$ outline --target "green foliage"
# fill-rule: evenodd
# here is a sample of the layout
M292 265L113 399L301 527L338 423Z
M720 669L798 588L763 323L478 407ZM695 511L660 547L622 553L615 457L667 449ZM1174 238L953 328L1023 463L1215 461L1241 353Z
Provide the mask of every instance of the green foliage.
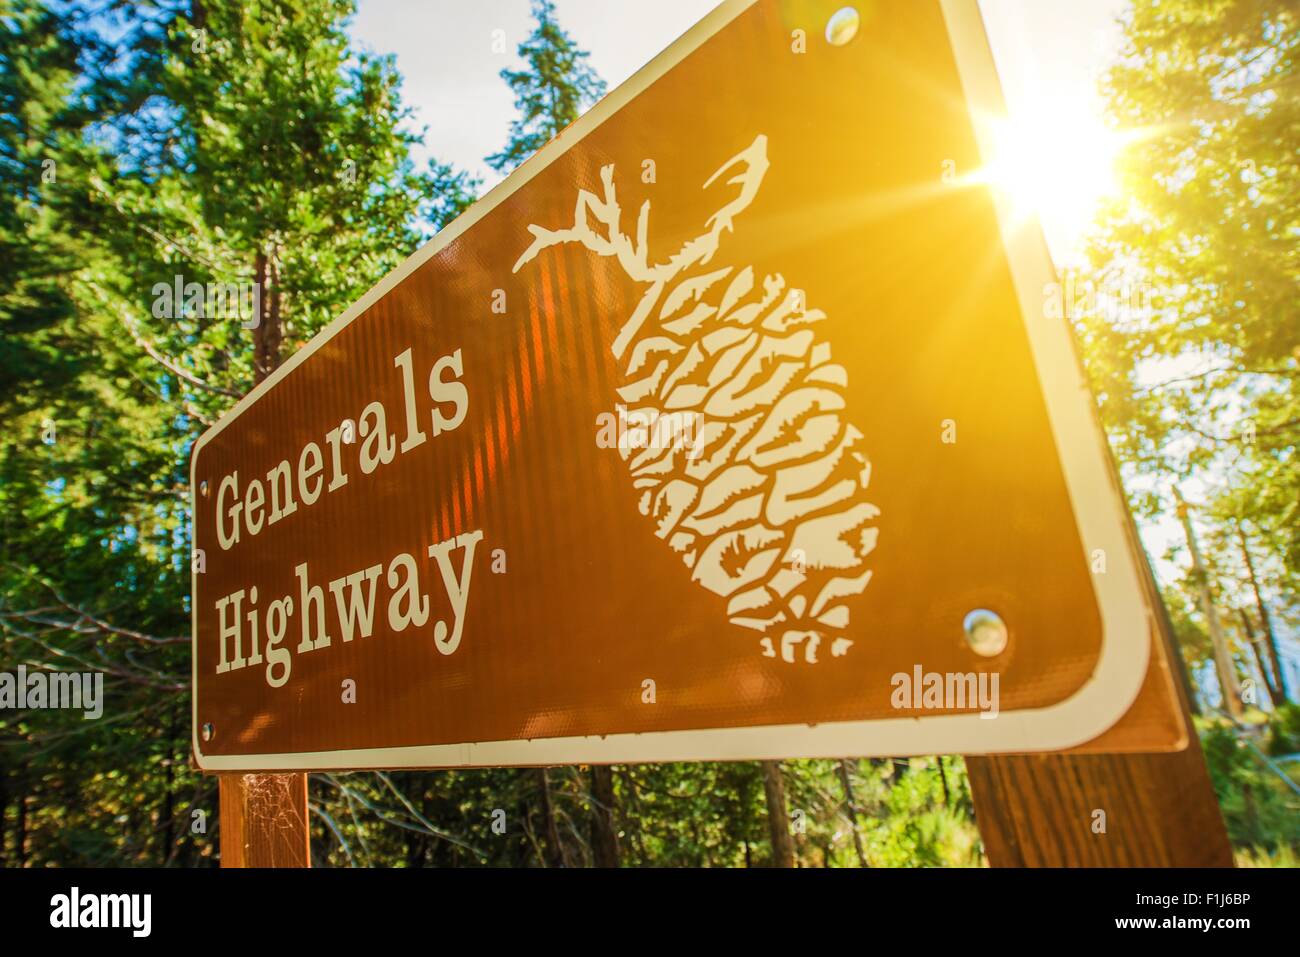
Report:
M313 862L320 866L591 866L593 862L589 825L593 807L589 768L550 768L547 786L560 846L549 846L537 770L509 769L312 775L311 796ZM614 816L623 867L767 867L772 863L761 767L755 763L622 765L613 769L616 804ZM964 766L959 758L945 758L942 778L936 758L895 765L888 761L843 761L850 779L860 841L869 867L938 866L981 866L983 855L973 820ZM782 765L797 863L801 867L860 867L839 761L787 761ZM491 825L499 812L500 833Z
M1103 83L1113 121L1131 140L1121 159L1119 196L1102 212L1091 252L1095 281L1142 291L1123 308L1100 309L1075 318L1088 372L1138 516L1175 523L1173 485L1180 482L1192 500L1190 517L1202 543L1210 589L1241 675L1268 677L1268 644L1285 652L1300 630L1300 521L1300 455L1300 330L1294 306L1300 263L1295 253L1300 235L1300 165L1295 146L1300 139L1300 99L1294 95L1300 46L1300 12L1291 0L1167 0L1133 4L1124 12L1122 57ZM1198 669L1213 658L1196 578L1190 573L1165 591L1189 660ZM1164 556L1186 567L1191 563L1181 547ZM1280 702L1285 691L1270 680L1269 696Z
M1276 709L1270 716L1268 732L1269 754L1275 756L1300 754L1300 704L1289 702Z
M1300 850L1300 795L1293 791L1266 762L1260 753L1274 751L1278 745L1276 737L1253 748L1238 730L1222 719L1213 719L1200 723L1201 742L1212 782L1219 799L1230 839L1240 848L1253 848L1257 853L1293 855Z
M105 717L86 722L78 711L0 713L0 865L199 865L216 862L217 787L190 767L188 455L195 437L264 374L471 202L477 183L443 163L415 170L394 62L353 51L346 36L351 0L150 0L133 6L0 0L0 410L8 426L0 445L0 667L105 672ZM1202 479L1211 492L1197 510L1215 593L1243 669L1252 668L1252 636L1295 629L1297 557L1296 372L1297 98L1281 95L1295 79L1296 11L1282 0L1138 4L1127 19L1128 59L1109 80L1116 117L1153 132L1136 145L1128 175L1132 204L1112 211L1096 247L1098 266L1124 264L1160 290L1155 314L1131 323L1084 316L1079 329L1107 424L1129 478ZM770 824L789 823L799 866L980 866L983 857L961 758L784 762L787 808L768 808L761 767L753 763L634 765L614 768L614 821L625 866L770 866ZM574 767L312 775L309 796L313 861L320 866L584 866L594 863L592 769ZM507 172L575 119L605 88L545 0L537 0L535 32L519 47L525 69L502 71L519 107L506 147L488 161ZM1207 762L1243 863L1294 864L1299 840L1295 796L1227 724L1211 720L1203 730ZM261 281L276 322L253 333L230 315L156 314L157 288L179 275L194 283ZM1213 654L1190 579L1165 590L1187 656L1204 664ZM1273 755L1300 750L1300 710L1275 708L1262 748ZM1169 503L1150 481L1134 500L1152 517Z
M158 291L178 276L195 283L264 281L263 299L274 301L277 336L263 348L270 367L335 316L471 200L474 183L444 164L414 172L393 62L352 52L344 28L350 1L153 3L107 8L0 1L0 311L0 407L8 426L0 448L0 650L5 669L103 671L106 717L86 722L79 711L4 711L0 723L0 857L26 864L195 863L214 857L215 781L189 769L189 596L188 460L191 444L253 381L254 336L237 316L157 309ZM192 833L190 810L205 810L213 823L206 834Z
M528 66L523 70L502 69L501 74L515 94L518 117L512 124L509 141L502 151L487 158L488 164L500 172L509 172L538 150L563 129L577 119L581 112L604 94L605 84L587 63L588 53L580 49L557 21L552 0L533 0L533 15L536 21L535 31L518 47L519 55Z
M6 0L0 7L0 62L22 66L0 71L0 109L4 118L0 131L0 170L7 188L0 195L0 395L11 396L22 377L33 376L57 387L68 373L50 327L71 315L73 306L59 279L73 268L77 251L72 241L55 228L53 215L41 198L43 181L58 174L57 165L46 164L51 152L75 151L77 119L62 112L63 100L76 72L76 51L60 33L58 19L42 9Z
M912 759L910 768L890 791L885 803L888 813L881 819L877 833L873 835L873 857L878 854L884 866L979 866L982 851L977 832L973 825L968 783L959 759ZM957 761L957 772L951 769L946 772L954 789L949 805L943 802L942 778L930 768L930 762Z
M1296 508L1299 475L1293 451L1300 424L1295 380L1300 372L1293 301L1300 268L1294 252L1300 221L1295 201L1300 180L1295 144L1300 133L1300 100L1286 92L1295 83L1300 32L1295 5L1287 0L1241 1L1168 0L1159 4L1135 3L1125 16L1125 58L1108 76L1107 89L1115 121L1138 136L1122 163L1122 204L1106 215L1096 253L1098 267L1134 267L1155 292L1152 314L1091 323L1093 367L1113 422L1128 427L1114 436L1128 461L1157 461L1174 473L1231 461L1261 490L1273 491L1272 503ZM1254 508L1270 517L1294 548L1295 525L1283 509ZM1139 379L1141 364L1165 364Z
M1235 854L1235 866L1240 867L1265 868L1293 868L1300 867L1300 853L1289 846L1283 846L1275 851L1270 851L1265 848L1252 847L1237 850Z

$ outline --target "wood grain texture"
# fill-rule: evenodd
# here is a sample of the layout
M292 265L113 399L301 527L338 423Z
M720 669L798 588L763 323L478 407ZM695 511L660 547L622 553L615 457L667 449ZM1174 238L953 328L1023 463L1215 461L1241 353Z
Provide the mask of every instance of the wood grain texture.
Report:
M307 774L221 774L220 778L221 862L223 867L310 867L309 834L307 823Z
M966 758L976 817L992 867L1232 867L1232 852L1197 739L1193 738L1188 748L1177 753L1106 755L1019 755ZM1095 810L1105 811L1105 833L1094 833Z
M1153 656L1142 695L1118 726L1087 745L1125 750L1125 746L1152 740L1151 726L1164 723L1185 728L1186 748L1162 753L1052 753L1028 755L968 756L966 760L977 823L992 867L1233 867L1232 850L1190 713L1190 690L1169 619L1132 520L1127 523L1130 548L1143 565L1143 586L1153 614ZM1095 811L1105 811L1105 833L1094 831Z

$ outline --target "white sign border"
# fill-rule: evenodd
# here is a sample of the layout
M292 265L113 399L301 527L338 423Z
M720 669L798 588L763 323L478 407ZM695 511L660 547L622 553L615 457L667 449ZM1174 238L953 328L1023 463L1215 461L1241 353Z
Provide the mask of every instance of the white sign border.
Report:
M1112 727L1134 703L1146 675L1154 625L1126 527L1127 513L1098 420L1065 320L1041 318L1042 289L1057 279L1038 223L1014 228L1008 198L994 193L1001 231L1085 554L1101 549L1107 557L1107 572L1093 577L1102 626L1102 647L1094 674L1072 697L1049 707L1002 712L991 721L974 714L890 718L812 725L798 724L258 755L204 755L199 736L197 654L192 655L193 754L201 771L288 771L521 766L925 754L934 753L987 754L1065 749L1089 741ZM191 510L195 510L195 464L201 449L300 364L417 269L757 1L725 0L678 40L559 135L359 299L232 408L195 443L191 460ZM976 0L939 0L969 108L977 116L998 116L1005 112L1000 85ZM986 130L974 123L982 160L988 162L994 151ZM192 647L198 648L197 611L192 612ZM196 593L197 572L192 570L192 593Z

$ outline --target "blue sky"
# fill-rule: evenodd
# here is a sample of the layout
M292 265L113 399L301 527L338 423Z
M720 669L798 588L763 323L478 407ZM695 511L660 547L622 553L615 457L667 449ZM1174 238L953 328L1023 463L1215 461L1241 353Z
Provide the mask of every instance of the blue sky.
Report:
M518 67L517 46L532 30L529 0L361 0L351 34L361 47L379 53L394 53L404 81L403 96L427 131L425 154L474 172L488 187L500 179L482 160L503 147L514 112L513 95L499 75L500 69ZM668 45L717 4L710 0L556 0L559 21L590 55L590 61L611 90ZM504 40L504 52L494 52L494 40Z
M395 54L404 82L403 97L416 113L416 126L426 128L425 145L418 158L433 156L475 173L488 187L499 179L482 160L502 147L514 110L512 95L498 72L517 65L516 47L533 27L527 0L362 0L351 31L357 44L374 52ZM1124 0L980 0L1010 111L1032 130L1069 116L1095 116L1100 110L1094 87L1099 72L1113 60L1119 37L1114 22ZM716 5L716 0L554 0L560 22L590 55L592 64L613 90ZM1058 259L1070 254L1078 223L1055 223L1049 214L1044 224Z

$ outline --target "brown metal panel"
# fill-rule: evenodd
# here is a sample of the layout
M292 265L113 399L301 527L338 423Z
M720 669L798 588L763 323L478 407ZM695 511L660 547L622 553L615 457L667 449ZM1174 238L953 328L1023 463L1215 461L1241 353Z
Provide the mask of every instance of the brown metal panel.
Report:
M1010 248L988 190L943 175L978 170L982 158L952 31L938 3L873 3L856 39L841 48L820 38L833 3L731 3L531 161L259 388L200 442L193 459L195 542L207 559L194 584L196 755L206 769L346 767L999 750L1070 746L1094 737L1123 714L1147 674L1150 608L1141 595L1085 391L1060 355L1065 336L1027 306L1024 257ZM601 417L639 406L699 416L709 468L680 454L662 460L600 446ZM999 717L983 721L976 703L897 707L894 678L922 673L998 675ZM982 659L964 638L962 620L971 609L992 608L1010 625L1006 650ZM353 592L374 588L372 622L347 640L338 602ZM1185 730L1154 715L1127 746L1178 747ZM302 639L309 593L318 588L330 644ZM297 506L271 524L269 496L283 462ZM379 431L392 434L393 457L366 471ZM418 579L416 615L398 594L413 568ZM222 659L221 619L240 626L242 661L229 635ZM1097 548L1111 549L1105 575L1092 570Z

